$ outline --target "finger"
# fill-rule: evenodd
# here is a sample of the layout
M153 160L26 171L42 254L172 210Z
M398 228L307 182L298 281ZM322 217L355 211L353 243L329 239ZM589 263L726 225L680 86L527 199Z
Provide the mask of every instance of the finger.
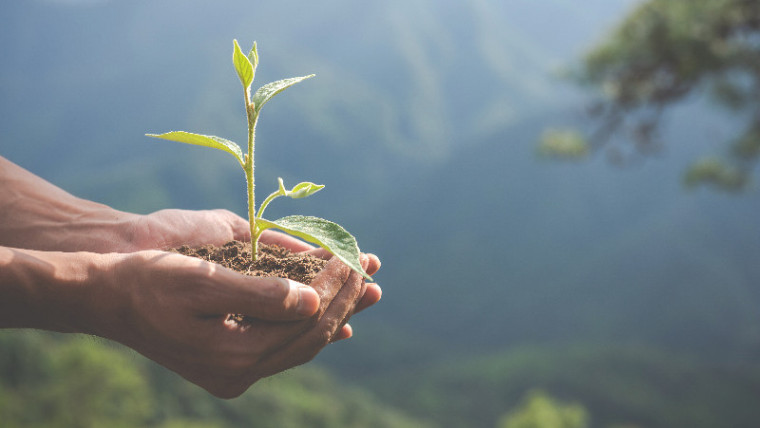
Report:
M312 250L314 247L296 238L286 234L271 230L265 230L262 234L260 240L267 244L274 245L278 245L287 249L293 252L302 252Z
M262 278L245 276L223 268L219 268L219 273L211 277L205 289L206 294L212 294L201 301L208 314L222 314L235 313L262 320L277 321L299 320L307 318L315 314L320 306L320 297L312 288L294 281L282 278Z
M381 263L379 259L376 255L369 253L365 255L369 257L369 263L365 270L368 275L374 275L378 271L381 266ZM305 252L305 254L311 255L323 259L328 260L332 258L333 254L327 250L322 248L314 248Z
M376 255L369 253L365 254L368 258L368 263L365 269L368 275L372 276L380 269L381 263L379 259Z
M358 313L371 306L379 302L382 296L382 290L377 284L373 283L369 283L366 287L364 294L361 298L356 307L354 313Z
M350 268L349 268L337 258L333 258L327 263L323 269L314 279L310 285L317 293L320 298L320 309L317 314L322 315L328 307L333 299L339 292L349 277Z
M330 261L326 265L310 284L311 287L319 297L319 307L311 318L301 322L276 325L267 325L268 331L277 333L271 336L271 343L264 337L257 337L257 341L264 346L278 347L272 352L279 352L283 346L288 347L292 345L291 340L299 336L296 342L300 341L302 336L314 329L319 322L333 299L339 292L349 277L350 269L338 259L334 258ZM267 324L266 320L260 323L255 320L253 326ZM333 331L322 346L326 345L334 333ZM256 329L252 328L248 333L255 334ZM271 363L276 366L276 362Z
M353 330L350 324L345 324L332 339L332 343L342 340L348 339L352 337L353 335Z
M303 364L311 360L327 345L337 337L343 337L345 323L353 309L362 287L362 278L357 272L351 271L347 279L322 316L314 326L284 347L269 355L266 361L262 362L262 369L266 376L276 373L288 368Z
M365 284L360 275L352 270L349 276L338 293L330 303L316 327L311 332L313 341L314 339L317 345L321 344L321 340L327 339L324 344L334 340L336 336L347 323L348 320L353 313L355 307L365 289Z

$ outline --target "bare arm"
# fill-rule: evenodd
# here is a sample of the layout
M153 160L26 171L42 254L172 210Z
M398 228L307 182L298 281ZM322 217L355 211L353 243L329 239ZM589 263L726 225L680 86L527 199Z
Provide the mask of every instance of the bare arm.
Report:
M77 197L5 159L0 156L0 245L12 247L54 251L129 252L147 249L160 248L164 249L184 245L220 244L233 239L247 239L249 233L246 220L226 210L214 210L194 211L169 209L143 215L119 211L105 205Z
M21 248L30 248L42 250L87 250L96 251L112 247L116 242L130 240L128 225L135 220L136 215L114 210L101 204L79 198L72 195L5 159L0 156L0 245Z

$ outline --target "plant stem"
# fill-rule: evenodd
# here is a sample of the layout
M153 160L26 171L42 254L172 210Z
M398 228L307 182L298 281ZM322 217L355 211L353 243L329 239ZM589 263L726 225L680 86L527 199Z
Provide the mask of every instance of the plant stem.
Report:
M248 212L251 237L251 254L252 260L256 260L258 255L258 246L259 234L256 223L255 206L254 160L255 138L255 128L257 120L254 105L249 100L249 92L247 88L245 92L246 110L248 126L248 150L245 167L247 185L248 201Z
M269 204L272 200L279 196L284 196L279 192L274 192L271 194L260 204L259 209L256 215L256 218L261 218L263 217L263 213L265 209Z
M254 208L254 185L252 168L246 168L246 175L248 199L249 203L248 210L250 231L251 235L251 255L253 260L257 260L258 246L258 238Z

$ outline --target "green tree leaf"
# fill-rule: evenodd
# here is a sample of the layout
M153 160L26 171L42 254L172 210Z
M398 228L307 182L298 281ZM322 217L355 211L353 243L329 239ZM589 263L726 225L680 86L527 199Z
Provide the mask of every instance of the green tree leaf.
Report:
M262 229L276 228L315 244L329 251L344 263L367 279L373 280L363 269L360 262L360 251L356 239L347 231L335 223L316 217L297 215L292 215L273 221L269 221L261 218L257 219L257 226Z
M254 77L254 67L251 61L241 50L237 40L233 40L234 47L233 54L233 63L237 73L243 86L247 92L253 81Z
M245 165L244 157L241 148L234 142L215 136L196 134L183 131L172 131L161 134L146 134L146 136L180 142L190 144L215 148L232 154L243 167Z
M285 79L269 83L257 89L252 98L252 102L254 103L256 116L260 111L262 106L266 103L273 97L289 87L314 76L312 73L311 75L299 77Z

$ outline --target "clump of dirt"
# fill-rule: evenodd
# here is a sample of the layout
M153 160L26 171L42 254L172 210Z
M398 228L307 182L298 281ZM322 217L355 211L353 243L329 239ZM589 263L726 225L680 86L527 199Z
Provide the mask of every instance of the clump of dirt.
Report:
M280 246L259 243L259 254L256 261L251 261L251 246L249 242L231 241L220 247L211 245L194 248L183 246L172 250L178 253L216 263L246 275L264 277L284 277L308 285L324 267L328 261L309 255L294 253Z

